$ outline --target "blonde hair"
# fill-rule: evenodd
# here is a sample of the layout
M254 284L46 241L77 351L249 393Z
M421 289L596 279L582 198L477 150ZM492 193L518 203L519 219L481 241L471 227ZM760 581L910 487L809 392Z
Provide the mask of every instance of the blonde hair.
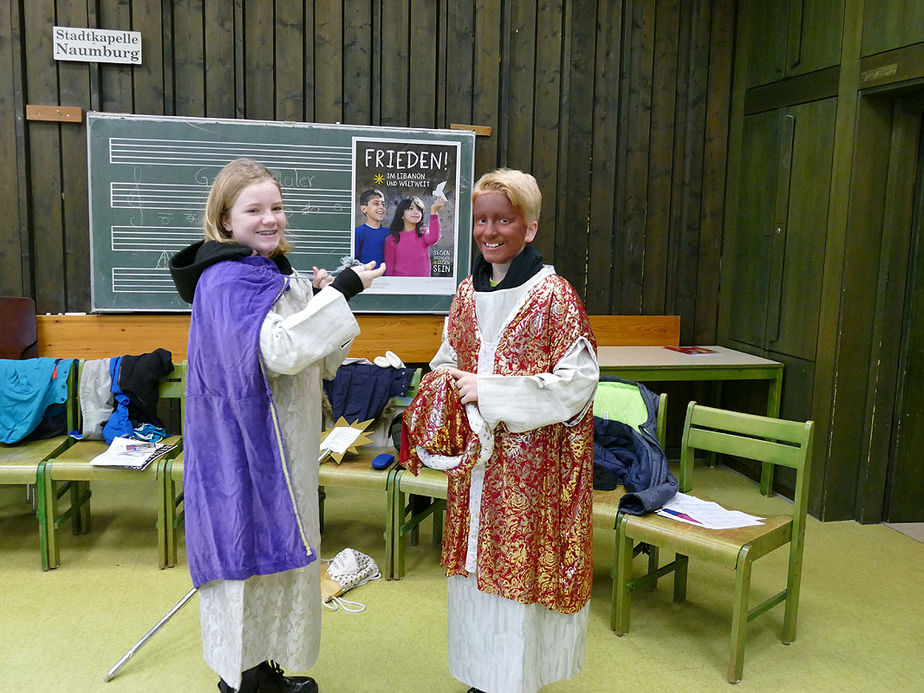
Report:
M473 203L480 194L488 192L500 192L506 195L515 209L522 214L527 225L538 221L540 216L542 196L535 178L531 175L522 171L505 168L501 168L485 174L475 183L472 192L472 199Z
M222 217L228 213L242 191L251 185L267 181L272 181L281 192L281 187L275 176L263 165L246 158L238 158L228 163L220 172L214 181L207 200L203 225L205 239L226 243L235 242L231 236L231 232L223 226ZM284 254L290 251L292 247L283 234L272 256Z

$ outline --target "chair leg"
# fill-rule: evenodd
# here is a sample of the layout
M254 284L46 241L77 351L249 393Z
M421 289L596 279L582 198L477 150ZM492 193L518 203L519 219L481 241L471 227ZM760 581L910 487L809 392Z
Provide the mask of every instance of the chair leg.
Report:
M685 601L686 596L687 576L689 559L688 556L681 554L675 554L675 561L673 589L673 601L676 603L681 603Z
M394 559L393 578L397 580L404 576L405 566L405 537L401 531L401 527L404 522L406 496L400 489L400 481L396 481L393 502L394 506L393 523L393 533Z
M651 574L656 572L659 567L659 548L656 546L648 544L648 573ZM649 590L654 592L657 588L657 579L650 581Z
M41 461L37 470L36 497L37 508L36 513L39 523L40 547L42 569L46 571L58 567L60 561L59 556L59 549L54 520L56 514L57 498L54 487L54 483L50 478L50 473L45 469L46 463Z
M167 528L167 521L170 514L167 508L167 501L169 494L165 462L162 460L157 462L158 467L157 472L158 496L157 519L157 524L156 522L159 565L160 570L167 568L168 546L168 538L169 532Z
M791 552L787 585L782 636L782 642L788 645L796 639L796 633L802 569L802 563L801 548L796 555L796 549L791 547Z
M736 571L735 595L732 610L731 647L728 668L728 682L737 684L742 678L747 629L749 618L749 593L751 574L751 562L746 555L739 559L739 565Z
M394 556L395 517L394 513L395 501L395 491L397 470L393 468L389 470L386 482L386 522L384 538L385 542L385 550L386 562L384 575L387 580L395 579L395 574L394 567L395 563Z
M91 528L90 499L90 483L87 481L80 481L76 482L71 482L71 508L77 508L76 512L72 515L72 522L73 532L75 535L88 533Z
M617 521L615 558L616 564L613 586L611 621L611 628L620 636L628 632L629 627L630 593L627 589L627 584L630 580L632 575L633 553L632 540L624 535L623 519Z

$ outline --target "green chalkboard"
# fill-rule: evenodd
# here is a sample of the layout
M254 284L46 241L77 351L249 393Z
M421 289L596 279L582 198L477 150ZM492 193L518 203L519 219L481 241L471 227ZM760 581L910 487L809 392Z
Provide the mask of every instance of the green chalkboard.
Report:
M468 275L471 240L471 195L475 135L468 131L369 127L264 121L89 113L87 119L90 210L92 309L96 312L185 311L191 309L175 292L167 265L173 254L202 237L202 217L212 181L225 164L238 157L249 157L267 166L279 179L288 220L287 237L294 247L288 256L299 273L310 274L313 266L336 270L358 254L354 229L365 221L357 200L363 191L375 187L385 198L384 226L389 225L402 198L417 197L425 208L423 227L432 227L430 208L442 192L444 203L437 214L441 232L439 241L429 247L430 267L405 276L384 276L369 290L351 300L351 307L360 312L447 313L457 284Z

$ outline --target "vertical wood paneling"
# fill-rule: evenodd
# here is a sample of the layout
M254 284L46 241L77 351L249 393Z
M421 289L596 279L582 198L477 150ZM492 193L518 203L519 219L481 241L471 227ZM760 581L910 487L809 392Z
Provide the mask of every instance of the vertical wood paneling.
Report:
M641 310L645 242L647 233L645 222L649 202L647 193L651 128L651 92L653 65L655 16L656 4L645 0L627 1L627 17L624 62L627 66L622 137L625 149L620 178L620 197L615 233L619 272L614 277L616 293L611 302L615 313L638 314Z
M6 210L8 232L0 236L0 296L20 296L32 292L28 278L29 255L24 247L24 242L28 242L28 237L24 234L27 230L20 212L20 177L23 171L20 166L9 165L0 167L0 209ZM9 162L21 161L20 129L17 124L17 117L22 111L21 96L16 98L21 89L21 75L16 54L17 44L14 40L14 28L18 23L18 8L10 7L8 3L0 14L0 73L14 77L7 89L0 89L0 161Z
M293 0L95 0L91 3L38 0L22 3L22 32L0 23L0 66L12 65L14 82L30 89L20 103L63 104L139 113L276 119L443 128L454 122L491 126L493 135L476 139L475 175L505 164L531 171L544 194L537 249L579 288L593 313L681 312L683 326L703 342L713 339L719 256L734 0ZM0 95L0 153L25 162L14 172L2 172L3 191L22 212L17 231L0 242L0 267L6 284L29 287L43 311L89 309L84 126L22 121L8 94ZM72 63L64 66L51 60L50 25L66 22L142 31L145 57L141 66Z
M589 197L592 156L593 109L587 106L593 94L595 24L581 20L589 13L594 15L595 3L590 0L570 3L566 17L566 32L570 38L564 57L564 76L568 81L567 90L562 99L564 113L560 141L560 166L564 175L559 179L558 206L556 217L554 262L557 271L570 281L583 296L586 289L586 267L588 252Z
M641 305L643 313L663 313L666 309L666 301L672 213L674 193L672 175L674 168L675 129L678 112L677 96L678 82L678 46L682 50L679 32L680 0L663 0L657 4L654 39L654 60L652 80L651 136L649 148L648 192L649 204L645 214L647 235L643 263L644 288Z
M274 47L274 63L270 69L275 69L274 81L275 85L275 119L287 121L302 121L304 116L304 92L302 87L304 80L304 60L302 39L304 30L303 9L298 3L276 3Z
M509 88L501 92L507 95L505 112L502 116L506 126L506 165L532 172L533 164L532 158L533 146L534 96L536 92L536 15L535 0L516 0L510 3L510 21L507 33L506 42L509 47Z
M142 65L132 67L133 89L133 108L135 113L160 115L165 113L164 75L164 20L160 3L151 2L144 0L134 0L132 6L132 29L142 33L143 59ZM104 92L103 99L108 97Z
M585 303L589 312L606 314L609 310L612 272L614 200L612 192L616 187L617 143L619 131L619 74L622 28L621 9L613 3L600 7L601 15L597 26L593 105L592 163L590 193L589 244L591 250L588 255Z
M430 0L411 0L410 7L408 31L409 37L408 69L409 81L408 125L412 127L430 127L434 121L436 85L440 66L440 59L437 52L438 43L437 22L437 4Z
M30 197L29 206L32 241L36 309L40 312L61 312L65 311L66 285L64 258L65 248L61 196L60 125L55 123L33 122L28 127L27 148ZM26 104L55 104L59 102L57 66L53 58L51 28L55 23L55 9L53 0L39 0L23 4L24 48L27 59L25 70L27 90Z
M235 103L235 35L234 6L226 0L205 0L203 13L205 28L205 110L203 116L223 118L233 118L236 112ZM292 45L294 55L299 55L301 51L301 43L300 39ZM301 83L295 86L301 94Z
M373 13L371 0L344 0L343 55L343 122L354 124L368 124L373 122L372 99L374 74L372 68L373 42Z
M702 168L708 62L697 56L708 56L708 13L703 11L703 4L690 3L689 10L687 46L683 95L682 121L684 148L676 167L683 173L679 199L681 204L679 221L675 228L678 232L677 242L672 244L668 293L674 298L668 305L668 309L690 317L694 315L697 288L700 214L703 187ZM681 327L681 342L692 343L694 323L690 318ZM681 130L681 121L676 127Z
M502 18L499 3L487 0L475 0L475 16L473 80L473 118L475 124L488 125L497 130L499 123L499 73L501 57L501 30ZM475 178L502 163L499 150L497 137L493 136L489 138L484 137L476 139L475 164Z
M274 34L274 8L273 3L250 2L245 4L243 29L244 41L245 101L245 113L247 118L253 119L272 120L276 118L275 112L277 87L276 56Z
M90 278L88 217L88 192L86 166L86 139L85 130L65 123L60 126L60 146L62 221L62 230L64 234L65 310L79 310L76 306L86 305L90 298ZM94 72L81 63L58 61L60 102L64 104L91 103L90 75ZM85 6L68 4L66 8L59 7L56 20L64 26L84 26L90 24Z
M315 12L314 20L315 40L314 54L315 118L317 122L328 123L341 122L343 117L342 101L343 97L342 84L343 49L342 2L338 0L319 0L314 4Z
M99 69L101 98L99 108L104 111L115 112L132 112L134 106L133 99L133 67L129 65L108 64L100 64ZM132 27L130 0L99 0L99 12L96 20L100 29L123 29ZM147 58L145 48L150 47L142 45L142 62ZM145 35L141 35L144 42ZM156 36L160 35L159 30Z
M533 125L534 148L532 173L536 178L543 195L542 216L540 222L540 229L535 242L536 249L549 261L554 257L554 238L559 182L558 149L557 144L561 114L563 27L563 0L539 0L536 25L537 29L535 79L535 103Z
M206 65L204 57L203 24L202 3L194 0L176 0L172 3L173 59L173 85L174 101L172 114L183 116L202 116L205 112L205 85Z
M408 0L395 0L382 3L381 56L381 125L407 126L408 122L408 101L411 96L409 81L409 49L410 13Z
M715 271L720 266L721 258L725 192L724 180L728 154L729 106L731 99L732 53L735 18L734 0L714 0L712 7L709 46L705 144L702 178L704 182L699 244L696 305L694 311L693 343L704 344L715 337L717 330L717 305L719 293L719 272Z

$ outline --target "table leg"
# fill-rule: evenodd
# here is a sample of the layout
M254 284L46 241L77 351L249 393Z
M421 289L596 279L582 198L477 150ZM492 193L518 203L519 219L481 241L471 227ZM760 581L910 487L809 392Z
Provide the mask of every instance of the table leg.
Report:
M782 369L778 369L773 379L768 381L768 393L767 416L775 418L779 417L781 403L782 381ZM761 493L767 497L772 494L772 490L774 471L774 465L767 463L762 464L761 483Z

